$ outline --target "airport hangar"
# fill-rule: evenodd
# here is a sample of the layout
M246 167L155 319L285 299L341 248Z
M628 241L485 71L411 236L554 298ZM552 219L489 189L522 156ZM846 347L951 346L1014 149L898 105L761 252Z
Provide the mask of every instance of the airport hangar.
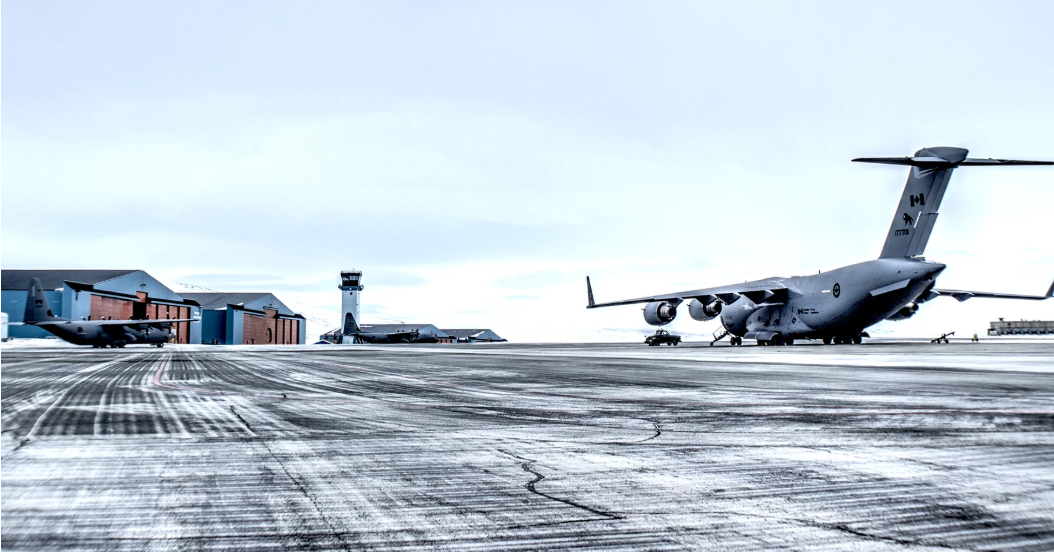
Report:
M295 313L271 293L226 293L218 292L198 293L182 293L185 298L201 304L201 342L207 344L305 344L306 326L304 317Z
M191 322L176 323L176 335L172 343L239 344L305 344L306 328L304 317L293 312L271 293L177 293L142 270L2 270L2 311L9 316L9 323L21 322L24 316L26 296L30 279L39 277L54 315L70 319L161 319L192 318L201 319L203 323ZM8 325L10 338L49 338L51 334L42 328L19 325Z
M446 329L442 331L458 342L463 343L492 342L507 342L507 340L502 338L490 329Z

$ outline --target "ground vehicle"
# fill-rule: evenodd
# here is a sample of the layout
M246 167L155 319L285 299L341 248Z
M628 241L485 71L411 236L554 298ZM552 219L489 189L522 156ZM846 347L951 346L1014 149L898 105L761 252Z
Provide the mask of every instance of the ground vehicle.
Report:
M681 336L672 334L665 330L660 328L654 334L647 337L644 342L651 346L656 346L661 345L664 343L669 346L671 345L675 346L679 344L681 340Z

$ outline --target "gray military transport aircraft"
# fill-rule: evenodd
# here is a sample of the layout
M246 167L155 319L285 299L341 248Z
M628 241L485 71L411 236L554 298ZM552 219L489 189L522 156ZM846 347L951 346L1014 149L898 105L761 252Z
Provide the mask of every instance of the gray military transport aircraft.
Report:
M134 320L82 320L76 321L54 316L38 278L33 278L28 289L23 324L39 327L68 342L80 345L90 345L95 348L106 347L122 348L127 344L152 344L160 348L173 337L171 326L173 322L192 322L196 319Z
M415 329L406 331L384 332L363 332L351 312L347 312L345 318L343 332L344 336L351 336L355 339L362 342L379 344L388 343L435 343L439 341L434 334L428 333L422 335Z
M732 345L742 345L744 339L755 339L759 345L793 344L795 339L822 339L825 344L861 343L866 328L883 320L904 320L915 314L920 304L940 296L951 296L961 302L974 297L1033 300L1049 299L1054 293L1054 284L1041 296L940 289L935 288L936 278L947 266L922 257L952 172L959 167L980 166L1054 165L1054 162L967 158L968 149L953 147L933 147L920 150L912 157L859 158L852 161L911 166L908 179L879 258L814 275L785 278L777 277L737 284L596 304L588 275L587 282L588 309L645 303L644 318L649 325L662 326L674 320L678 306L687 300L689 314L694 320L707 321L718 316L731 338Z

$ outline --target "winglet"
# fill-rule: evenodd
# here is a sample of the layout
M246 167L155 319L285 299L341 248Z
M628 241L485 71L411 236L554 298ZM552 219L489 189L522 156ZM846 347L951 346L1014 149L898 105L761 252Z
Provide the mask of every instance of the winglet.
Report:
M588 303L587 308L594 308L595 304L594 298L589 276L586 277L587 285L587 291ZM1054 289L1054 286L1051 287Z
M1054 297L1054 283L1053 281L1045 296L1045 298L1049 298Z

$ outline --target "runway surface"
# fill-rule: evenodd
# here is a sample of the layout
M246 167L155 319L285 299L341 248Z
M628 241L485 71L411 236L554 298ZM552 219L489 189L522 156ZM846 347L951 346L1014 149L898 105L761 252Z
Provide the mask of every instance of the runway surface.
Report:
M640 345L363 346L127 348L119 351L72 348L4 348L2 355L2 546L5 551L56 549L182 550L624 549L1054 550L1054 343L990 343L945 345L876 343L860 346L646 348Z

